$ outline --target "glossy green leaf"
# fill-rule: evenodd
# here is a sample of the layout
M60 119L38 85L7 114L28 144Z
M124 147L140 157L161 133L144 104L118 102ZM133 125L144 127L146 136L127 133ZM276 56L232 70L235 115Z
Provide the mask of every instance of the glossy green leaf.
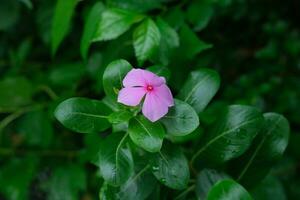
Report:
M162 19L160 18L158 18L156 22L158 28L160 32L161 36L160 44L158 49L155 53L154 56L154 60L158 60L161 64L166 65L168 64L174 48L178 47L179 45L179 37L176 31Z
M192 133L199 125L199 119L197 114L193 108L188 104L182 101L175 99L175 106L171 107L167 115L162 118L161 121L164 125L166 127L167 133L176 136L183 136Z
M30 103L32 98L33 90L31 83L26 79L22 77L11 77L0 81L0 111L3 110L8 110L16 108Z
M70 27L71 21L75 8L76 5L78 1L76 0L58 0L56 6L52 23L51 40L52 40L51 45L52 54L53 56L56 52L59 46L68 32Z
M118 37L128 30L134 23L138 22L143 19L143 16L126 10L114 8L110 8L112 9L106 9L103 13L98 27L94 36L93 41L97 41L110 40L114 39Z
M263 126L254 140L252 145L246 153L232 163L232 167L236 176L238 181L239 181L245 185L253 185L262 180L269 172L272 167L275 163L283 154L287 146L289 137L289 124L286 118L281 115L274 113L265 113L264 116L264 121Z
M98 25L100 22L99 20L104 9L104 6L102 2L99 2L94 4L90 11L86 21L85 24L83 34L81 40L80 51L81 49L81 56L85 59L86 59L90 45L97 29Z
M129 111L125 110L120 110L122 111L115 112L109 115L108 119L110 122L111 123L118 123L127 122L133 117L133 113Z
M108 121L108 116L111 112L109 108L105 104L100 101L83 98L71 98L66 100L59 104L55 111L55 116L59 122L60 122L66 127L76 132L85 133L91 133L100 132L110 127L110 123Z
M276 178L272 176L268 176L259 184L254 187L254 188L250 190L250 192L253 197L253 199L260 200L286 200L287 198L283 184Z
M229 178L230 177L226 174L213 169L203 169L197 177L196 187L195 189L198 199L206 199L206 197L211 188L219 181L225 179Z
M121 187L119 192L118 195L119 199L129 200L144 199L148 197L152 192L157 184L157 182L150 169L151 169L149 165L144 166L146 165L141 166L140 163L135 163L136 167L135 174Z
M214 70L207 69L203 68L205 69L200 69L196 71L191 72L191 73L184 85L180 91L178 98L182 100L190 105L195 109L197 113L201 113L206 107L211 100L217 92L220 86L220 78L217 72L213 71Z
M122 82L127 73L132 69L132 66L125 60L124 60L120 59L122 60L117 60L110 63L106 68L103 75L103 84L104 90L107 95L114 100L118 99L117 98L117 95L119 91L123 86Z
M207 200L252 200L252 198L248 192L240 185L234 181L229 179L225 180L220 181L212 187L208 194Z
M142 65L144 62L146 60L152 56L155 50L159 47L161 35L159 30L157 26L153 20L149 18L148 18L143 21L141 25L140 25L134 30L133 37L133 42L134 46L135 54L140 65Z
M118 186L126 182L130 178L134 171L134 165L132 155L130 149L126 146L128 135L123 133L114 133L111 134L100 142L100 149L98 155L98 160L96 164L100 167L101 174L106 182L113 186Z
M189 168L187 160L185 156L179 147L167 142L165 142L161 151L157 153L150 156L150 163L154 176L163 184L173 189L180 190L186 188L190 177Z
M202 139L202 144L199 149L193 156L192 161L193 162L198 158L206 162L210 161L218 163L223 163L227 161L237 157L244 153L249 147L260 128L263 122L263 118L261 113L255 108L249 106L237 105L233 105L226 108L222 114L221 112L218 119L215 123L210 131L206 133Z
M160 151L165 133L163 128L161 124L158 122L153 123L144 117L140 115L139 116L132 118L129 123L128 132L133 142L138 146L150 152L156 152Z
M147 68L147 70L152 72L159 76L163 76L166 80L170 80L169 79L171 75L170 69L167 67L159 65L154 65L152 66Z

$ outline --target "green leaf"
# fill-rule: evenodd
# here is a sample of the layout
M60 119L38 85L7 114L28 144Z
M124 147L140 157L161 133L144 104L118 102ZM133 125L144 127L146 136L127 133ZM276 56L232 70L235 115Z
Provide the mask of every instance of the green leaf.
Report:
M153 20L149 18L147 18L147 19L143 21L141 25L140 25L134 30L133 37L133 41L135 52L135 54L140 65L142 65L144 62L146 60L152 56L154 52L158 47L160 43L160 32L158 28Z
M87 57L88 51L96 31L99 24L100 23L98 19L102 18L101 17L102 11L104 10L104 6L102 2L98 2L94 4L90 11L84 26L83 36L82 34L80 49L81 51L81 55L85 60Z
M34 111L29 113L28 113L22 117L18 123L18 131L22 136L22 137L28 145L34 146L47 147L51 144L53 136L53 128L50 120L47 116L45 112L41 111Z
M125 60L119 59L121 60L117 60L110 63L106 68L103 75L103 84L104 90L107 95L114 100L118 99L117 98L117 95L119 91L123 86L122 82L127 73L132 69L132 66Z
M199 125L199 119L197 114L193 108L188 104L182 101L175 99L175 106L171 107L167 115L162 118L161 121L164 125L166 127L167 133L176 136L183 136L192 133Z
M117 7L125 9L132 11L141 12L145 12L149 11L153 9L159 8L161 6L162 0L142 0L144 1L138 0L125 0L127 1L121 0L107 0L108 5L112 7Z
M238 181L248 186L250 185L252 186L256 184L264 178L269 172L272 167L275 163L281 157L285 150L287 146L289 137L289 130L290 132L289 124L286 118L281 115L274 113L265 113L264 116L264 121L263 126L254 140L253 143L247 152L242 156L233 162L232 165Z
M192 160L192 164L199 157L201 161L205 160L205 162L211 161L215 163L223 163L227 161L237 157L241 155L248 149L250 145L260 128L263 122L263 118L261 113L255 108L249 106L237 105L233 105L227 107L220 115L217 121L213 125L212 129L206 134L202 137L202 141L201 148L193 155Z
M261 200L286 200L287 198L285 193L284 188L282 184L277 178L270 176L266 177L261 183L257 185L252 189L251 188L250 192L254 199Z
M0 30L7 30L13 26L17 21L19 17L19 15L20 7L18 2L14 0L2 0L1 4L0 5Z
M196 187L195 189L198 199L206 199L206 197L209 191L218 181L229 178L230 177L226 174L213 169L203 169L197 177Z
M111 9L106 9L103 13L98 27L93 39L93 41L97 41L110 40L114 39L118 37L128 30L133 24L138 22L143 19L143 16L126 10L114 8L109 8Z
M99 193L99 199L102 200L117 200L118 198L117 194L118 190L118 188L116 187L111 186L106 182L105 181L102 185L102 186Z
M69 30L72 17L78 0L58 0L56 6L52 23L52 29L51 36L52 40L51 44L52 54L53 56L55 54L59 46L63 40Z
M118 192L119 199L129 200L146 199L152 192L155 188L157 182L155 178L151 172L150 167L149 165L144 165L140 166L140 163L137 163L136 170L135 174L121 187L119 193Z
M208 24L213 15L214 11L212 3L208 0L203 0L205 1L195 1L189 5L188 9L187 10L187 17L188 21L194 25L194 29L195 31L199 31L205 28Z
M133 113L130 112L126 110L120 110L122 111L115 112L111 114L110 113L108 120L111 122L109 123L114 123L114 124L118 123L127 122L133 117Z
M212 187L208 194L207 200L252 200L252 198L248 192L240 185L234 181L229 179L225 180L220 181Z
M179 51L182 57L188 60L192 59L195 56L199 53L212 47L212 45L210 44L208 44L198 38L198 37L194 32L188 25L184 24L180 30L179 34L180 38L180 47Z
M192 72L182 88L179 93L178 98L189 104L195 109L198 114L202 112L217 92L220 86L220 78L218 74L218 73L213 70L203 68Z
M161 124L158 122L153 123L141 115L131 119L129 123L128 132L133 142L138 146L150 152L156 152L160 151L165 133L163 128Z
M130 178L134 171L134 165L132 155L130 149L125 144L128 134L118 133L111 134L100 142L100 149L98 155L98 160L97 164L100 168L101 173L105 181L109 184L113 186L118 186L126 182Z
M154 56L154 60L159 60L157 61L163 64L163 65L167 65L169 62L170 56L172 55L173 49L179 46L179 37L176 31L163 20L160 18L158 18L156 23L161 35L161 37L160 44L158 49L155 53Z
M31 83L26 79L22 77L11 77L0 81L0 111L3 110L7 110L14 109L16 108L30 103L32 98L33 90Z
M50 179L43 183L42 187L43 187L46 192L47 190L48 198L48 199L55 200L60 200L62 199L67 200L71 200L80 199L79 196L79 192L84 191L86 188L87 182L86 184L87 176L86 178L86 173L83 166L80 166L73 163L72 165L62 166L60 166L52 171Z
M110 123L108 121L108 116L111 112L109 108L105 104L100 101L83 98L78 98L74 97L76 98L71 98L66 100L59 104L55 111L55 117L66 127L76 132L83 133L91 133L100 132L110 127Z
M150 163L154 176L163 184L173 189L180 190L186 188L190 177L189 168L187 160L185 156L179 148L180 147L170 144L172 143L165 142L161 151L158 153L150 155Z

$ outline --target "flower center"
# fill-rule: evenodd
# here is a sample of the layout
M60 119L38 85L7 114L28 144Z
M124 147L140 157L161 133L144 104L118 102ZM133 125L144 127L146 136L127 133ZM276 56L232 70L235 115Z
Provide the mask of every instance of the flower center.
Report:
M148 90L146 91L152 91L153 90L153 86L151 85L147 85L146 89Z

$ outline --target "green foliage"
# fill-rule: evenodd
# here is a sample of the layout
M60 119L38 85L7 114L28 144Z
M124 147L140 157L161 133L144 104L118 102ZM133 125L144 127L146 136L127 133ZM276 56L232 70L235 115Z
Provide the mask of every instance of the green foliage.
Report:
M72 0L1 0L0 8L0 200L87 200L91 199L130 200L172 199L176 200L215 199L239 199L273 200L300 199L299 165L300 153L299 149L300 59L300 30L297 22L299 5L298 1L216 0L92 0L88 1ZM164 78L174 97L174 106L170 107L166 115L154 123L145 118L142 112L144 96L139 106L130 107L117 102L118 93L123 86L123 78L132 68L144 68Z

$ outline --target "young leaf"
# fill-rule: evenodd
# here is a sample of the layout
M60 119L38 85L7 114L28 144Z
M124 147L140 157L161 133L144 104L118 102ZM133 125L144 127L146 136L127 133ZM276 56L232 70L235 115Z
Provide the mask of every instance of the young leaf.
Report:
M197 114L193 108L188 104L182 101L175 99L175 106L174 106L169 110L168 114L161 119L161 121L164 125L166 127L167 133L176 136L183 136L193 132L198 126L199 124L199 119Z
M256 184L260 181L267 175L274 164L282 155L287 146L289 137L289 124L286 118L281 115L274 113L265 113L264 116L264 121L263 126L254 140L253 143L249 149L244 155L233 162L232 165L238 181L248 186L252 186Z
M158 122L153 123L149 121L149 120L142 116L138 116L136 117L131 119L129 123L128 132L133 142L138 146L150 152L156 152L160 151L165 133L163 128L161 124Z
M186 188L190 177L189 169L187 160L185 156L180 149L176 146L170 143L166 142L163 146L162 150L159 152L150 156L150 164L152 168L152 171L155 177L163 184L173 189L180 190Z
M93 41L97 41L110 40L114 39L118 37L125 32L130 28L132 24L136 23L143 19L143 16L126 10L114 8L110 8L112 9L106 9L103 13L98 27L93 39Z
M204 138L202 138L202 145L200 149L193 155L192 160L192 164L198 156L203 160L205 157L205 162L210 161L217 163L223 163L227 161L237 157L244 153L248 148L259 130L262 124L263 120L262 114L255 108L249 106L237 105L233 105L228 107L220 115L217 121L215 122L211 131L204 135Z
M222 172L217 171L213 169L203 169L197 177L196 187L195 189L198 199L206 199L207 195L209 191L218 181L229 178L230 177L226 174Z
M252 198L248 192L240 185L234 181L229 179L224 180L220 181L212 187L208 194L207 200L252 200Z
M192 72L182 88L179 93L178 98L182 100L190 105L195 109L198 114L202 112L206 107L210 101L214 96L218 90L220 86L220 78L217 72L214 71L210 69L207 69L203 68Z
M52 54L53 56L55 54L60 44L66 35L70 27L71 18L72 18L75 9L76 3L77 5L78 0L58 0L56 6L52 23L52 29L51 36L52 40L51 44Z
M133 35L135 54L140 65L142 65L146 59L147 60L150 56L152 56L157 47L159 46L160 42L160 32L154 21L149 18L145 20L144 20L142 24L136 28Z
M109 184L113 186L118 186L126 182L130 177L133 174L134 166L132 155L130 150L125 144L128 135L121 133L113 133L106 138L100 141L100 149L98 155L98 159L97 164L100 168L101 173L105 181Z
M118 99L117 98L118 91L123 87L122 81L125 76L132 68L132 66L125 60L120 59L122 60L117 60L110 63L106 68L103 75L103 84L104 90L107 95L114 100Z
M110 123L109 123L107 118L111 111L105 104L100 101L96 100L92 100L84 98L71 98L66 100L59 104L55 111L55 117L66 127L76 132L83 133L91 133L100 132L110 127Z
M104 6L102 2L97 2L91 9L90 13L89 14L85 23L83 35L82 35L80 48L82 57L85 59L86 59L91 42L97 29L99 22L98 18L99 20L101 17L102 11L104 10Z

